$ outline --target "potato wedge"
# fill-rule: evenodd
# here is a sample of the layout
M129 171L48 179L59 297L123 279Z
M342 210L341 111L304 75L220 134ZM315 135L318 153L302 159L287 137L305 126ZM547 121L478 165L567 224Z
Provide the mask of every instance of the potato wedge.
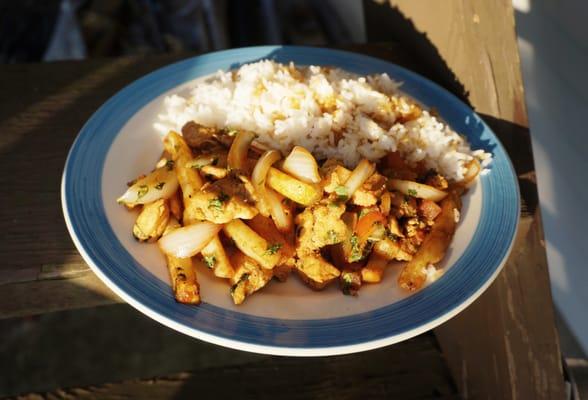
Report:
M406 290L414 291L420 289L425 282L427 274L426 269L429 264L434 264L442 260L448 248L455 231L457 224L455 216L455 210L460 211L461 207L460 198L456 193L452 192L440 202L441 212L437 217L434 224L417 252L402 270L398 280L399 285Z
M386 238L375 243L373 248L373 252L388 260L408 261L412 259L412 255L404 251L398 243Z
M167 266L170 275L170 279L174 296L177 302L185 304L199 304L201 300L199 292L199 286L192 258L179 258L166 255ZM180 227L178 221L171 217L165 230L164 235Z
M268 172L266 179L267 185L279 193L293 201L304 206L308 206L320 200L322 192L319 186L304 182L297 179L273 167L271 167Z
M169 203L170 211L174 218L178 220L182 220L183 214L183 203L182 199L181 190L177 190L175 194L168 199Z
M239 251L237 251L231 256L231 261L235 268L235 273L231 281L232 284L230 293L235 304L240 304L244 301L246 297L257 291L266 285L271 279L273 275L271 270L263 268L251 258Z
M309 253L309 254L302 255L296 260L295 268L300 278L314 290L321 290L334 280L340 276L340 271L335 267L324 259L320 254Z
M169 221L170 209L168 202L164 199L160 199L152 203L144 205L133 227L133 235L137 240L142 241L154 242L159 239L163 233Z
M377 253L373 252L370 255L367 265L361 269L361 278L362 282L371 283L378 283L381 281L386 267L389 262L389 260L381 256Z
M237 219L232 221L225 225L223 229L225 233L235 244L237 248L260 264L264 268L271 269L280 262L281 256L277 250L275 244L267 241L242 221Z
M274 268L274 275L281 281L285 281L289 274L295 263L294 254L295 256L295 248L278 230L273 221L269 218L261 215L257 215L252 219L247 221L247 223L250 227L267 241L280 254L280 259L278 263Z
M223 246L217 234L201 251L201 254L204 262L209 268L213 269L214 275L220 278L231 278L234 274L234 270Z
M199 219L194 213L194 208L192 205L194 195L199 191L203 184L203 181L197 170L188 167L192 160L192 153L189 147L181 136L177 132L170 131L164 139L164 147L171 155L174 162L174 167L182 192L184 204L184 216L183 221L185 225L194 222Z

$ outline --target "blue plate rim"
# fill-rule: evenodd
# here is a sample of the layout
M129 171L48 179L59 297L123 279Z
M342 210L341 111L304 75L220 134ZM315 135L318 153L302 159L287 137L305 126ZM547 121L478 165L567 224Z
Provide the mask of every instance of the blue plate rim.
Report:
M141 311L162 323L186 334L223 346L261 353L285 355L328 355L349 353L379 347L409 338L432 328L452 317L472 302L486 289L499 273L511 251L518 225L520 210L520 195L513 166L499 140L479 116L453 95L433 82L395 64L365 55L339 50L298 46L259 46L221 51L191 58L174 63L150 73L128 85L103 104L86 123L71 147L64 169L61 188L63 212L70 235L84 259L101 279L122 298ZM202 318L221 317L225 322L248 324L251 331L241 335L234 332L214 332L189 325L167 315L152 303L137 295L125 280L104 270L95 254L91 254L93 239L79 234L79 219L73 206L74 160L84 137L92 134L93 124L104 115L110 106L131 90L137 89L175 69L188 67L205 60L214 63L216 59L234 59L246 56L238 62L247 62L261 54L271 54L276 51L280 51L295 57L301 54L319 59L323 56L337 57L374 66L386 66L386 70L398 72L424 87L435 92L469 117L477 118L476 123L482 126L484 134L489 134L496 153L491 174L499 170L515 184L508 187L511 200L516 200L514 209L507 210L513 218L507 221L507 235L511 239L497 244L500 257L484 275L477 280L467 293L447 291L455 296L451 307L420 320L411 327L400 332L380 331L372 336L345 340L336 340L323 332L319 339L311 334L315 330L322 331L346 326L348 332L356 328L353 324L369 329L377 320L379 324L391 322L385 318L391 311L387 309L399 303L414 303L420 301L430 301L431 297L419 300L419 294L426 293L432 288L442 286L443 278L424 290L400 302L370 312L344 317L321 320L283 320L250 316L206 304L198 308L209 314L195 317ZM314 340L303 342L295 335L292 343L276 341L276 334L271 338L263 338L267 331L296 331L298 335L306 333ZM483 194L493 187L483 178ZM484 215L484 205L495 198L484 198L482 210ZM102 203L102 209L93 209L99 214L104 212ZM163 288L155 282L150 283L159 289ZM262 340L251 339L256 333ZM170 294L164 300L173 300ZM474 236L479 235L480 225ZM151 97L156 98L162 90ZM151 279L158 279L151 275Z

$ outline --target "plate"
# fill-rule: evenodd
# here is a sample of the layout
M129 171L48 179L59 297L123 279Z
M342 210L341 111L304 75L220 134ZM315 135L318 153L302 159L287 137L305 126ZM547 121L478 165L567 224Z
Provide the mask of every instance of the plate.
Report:
M222 51L185 60L160 69L130 84L106 102L85 124L70 150L62 178L62 204L66 223L75 245L87 263L106 285L138 310L165 325L193 337L231 348L260 353L296 356L319 356L350 353L381 347L413 337L442 323L464 309L486 289L499 273L511 249L519 218L519 194L515 173L503 147L488 126L468 107L451 94L423 77L391 63L355 53L319 48L280 46L263 46ZM127 181L152 167L162 148L160 135L152 128L165 96L185 90L195 81L222 69L232 69L262 59L272 59L278 62L335 66L358 74L387 73L391 78L403 82L402 91L429 107L434 107L451 127L467 137L472 146L492 153L493 159L489 173L481 177L465 196L462 217L453 242L443 263L445 271L443 276L420 291L409 295L395 285L400 266L389 267L381 284L363 286L358 297L344 296L333 286L322 292L313 292L293 277L285 283L273 282L239 307L231 303L226 282L215 279L205 268L197 270L204 304L197 307L175 303L169 284L164 260L156 245L139 244L132 238L131 231L135 216L116 203L115 199L125 190Z

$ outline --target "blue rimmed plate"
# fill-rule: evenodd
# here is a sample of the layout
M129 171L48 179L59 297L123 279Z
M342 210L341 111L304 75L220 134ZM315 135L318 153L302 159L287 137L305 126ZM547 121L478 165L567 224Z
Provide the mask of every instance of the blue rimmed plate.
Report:
M268 46L229 50L196 57L160 69L132 83L106 102L83 127L69 153L62 179L62 203L66 223L75 245L96 274L118 295L143 313L172 328L194 337L228 347L260 353L297 356L314 356L350 353L376 348L404 340L435 327L463 310L487 288L501 269L511 248L519 219L519 193L515 174L504 149L487 125L468 107L442 88L422 77L388 62L354 53L319 48ZM204 303L197 307L175 303L170 289L164 260L156 245L139 244L132 238L131 229L136 216L117 204L115 200L126 188L126 182L151 168L162 150L161 139L152 126L163 107L163 98L167 95L184 91L195 81L222 69L235 68L242 64L266 58L303 65L331 65L359 74L386 73L395 80L404 82L401 90L429 107L434 107L453 129L466 136L474 148L482 148L494 155L489 173L481 177L465 196L460 225L442 266L445 272L441 278L415 294L407 295L396 286L400 266L390 266L381 284L364 286L357 298L343 295L334 286L322 292L312 292L294 277L285 283L273 282L239 307L231 304L227 283L214 278L205 268L198 271Z

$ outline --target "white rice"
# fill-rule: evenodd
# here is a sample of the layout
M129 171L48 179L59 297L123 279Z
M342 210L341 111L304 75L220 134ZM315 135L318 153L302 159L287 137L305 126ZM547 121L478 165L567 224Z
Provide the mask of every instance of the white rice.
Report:
M481 150L472 151L466 140L425 110L417 119L404 123L397 122L398 106L392 106L391 98L400 98L399 85L385 74L360 77L339 69L313 66L301 68L266 60L242 66L233 72L219 71L213 76L197 84L192 88L188 97L174 95L164 98L164 114L159 115L155 128L164 135L170 130L180 131L185 123L192 120L207 126L251 130L259 135L257 140L263 145L279 150L286 154L296 144L308 149L318 158L335 157L352 169L363 157L374 161L396 150L411 164L423 161L428 168L433 168L449 179L460 181L466 171L465 164L476 157L484 167L490 163L491 155Z

